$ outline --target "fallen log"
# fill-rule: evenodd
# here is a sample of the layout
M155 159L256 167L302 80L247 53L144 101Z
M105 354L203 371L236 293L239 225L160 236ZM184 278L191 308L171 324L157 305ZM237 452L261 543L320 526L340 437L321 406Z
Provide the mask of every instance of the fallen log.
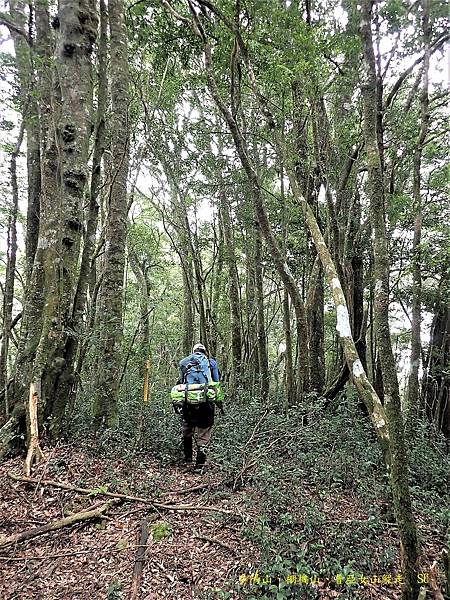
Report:
M10 536L0 536L0 549L25 541L44 534L53 531L81 522L98 518L102 516L106 512L114 505L120 502L118 499L113 499L96 508L87 509L50 523L34 528L26 530Z
M130 600L139 600L142 579L144 560L144 555L146 550L146 546L149 533L147 521L145 519L141 521L141 526L138 541L138 546L136 554L130 592Z
M26 476L20 476L10 472L7 475L12 479L19 482L38 483L41 485L47 485L70 491L74 491L78 493L93 495L101 495L113 498L117 498L126 501L147 503L154 508L159 509L180 511L189 510L195 510L216 512L228 515L232 515L237 514L231 511L206 505L193 505L189 504L175 505L160 503L146 498L118 493L108 492L101 488L91 489L78 487L52 480L39 480L35 478Z

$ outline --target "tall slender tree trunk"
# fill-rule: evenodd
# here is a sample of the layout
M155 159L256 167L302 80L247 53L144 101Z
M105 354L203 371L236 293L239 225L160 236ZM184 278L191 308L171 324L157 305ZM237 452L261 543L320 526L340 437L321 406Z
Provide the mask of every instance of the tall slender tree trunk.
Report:
M266 324L264 310L263 268L262 265L262 238L259 224L256 222L254 226L254 265L256 312L257 343L260 386L261 397L265 400L268 396L269 390L269 378L268 357L266 335Z
M228 265L228 291L231 321L231 328L232 366L232 376L231 387L234 388L234 384L239 376L241 368L242 354L241 310L240 303L240 288L236 257L232 223L229 205L225 195L225 191L222 187L219 192L220 198L220 213L222 218L224 242L225 242L225 258Z
M96 427L102 426L111 427L116 426L123 329L122 314L128 204L127 195L127 182L129 163L129 75L127 34L125 22L123 0L108 0L108 10L110 38L111 116L110 114L112 178L109 191L103 278L100 301L101 311L99 315L100 346L98 360L98 384L94 406L94 423Z
M293 354L292 349L292 339L291 320L289 294L284 286L283 293L283 324L285 344L286 348L284 353L285 357L285 380L287 405L290 406L294 404L295 395L294 390Z
M6 266L5 281L3 291L3 321L2 336L0 352L0 390L5 392L5 415L7 419L9 415L8 386L7 387L8 374L8 360L9 346L11 331L14 296L15 275L17 252L17 221L19 198L19 194L17 178L17 159L22 143L24 132L24 122L22 122L19 133L19 136L11 156L10 167L12 199L8 217L8 224L6 258Z
M383 133L379 129L376 70L371 28L372 22L372 0L362 0L360 32L363 47L364 69L362 87L364 114L364 133L368 172L368 190L370 201L370 213L374 237L374 250L375 302L374 310L375 328L383 375L385 406L388 422L391 455L390 476L396 519L398 524L401 542L401 556L405 582L402 596L406 600L416 600L418 591L417 576L418 545L416 528L412 510L408 478L409 471L404 436L404 431L395 359L391 343L389 321L389 255L385 219L385 206L382 162L379 149L380 137Z
M190 354L193 345L194 331L193 325L194 321L193 301L192 296L193 292L192 288L193 276L192 261L187 251L182 249L183 255L183 263L184 263L182 271L183 285L183 297L184 301L183 310L183 352L185 356Z
M257 319L255 273L255 235L253 229L256 226L253 218L247 217L247 222L245 240L245 250L246 280L245 290L246 302L246 351L245 358L251 375L250 380L251 389L253 388L256 376L259 370L259 366L257 344ZM253 214L253 208L251 205L246 207L251 214Z
M132 249L129 244L128 251L128 256L129 264L137 281L139 289L139 296L140 318L139 327L141 335L140 346L142 353L142 358L146 358L148 355L150 343L150 322L149 299L149 287L145 271L145 262L144 266L139 260L133 248Z
M15 58L20 86L21 107L22 117L25 123L27 150L27 175L28 191L27 220L25 238L26 270L26 281L29 281L37 245L39 230L40 195L41 187L39 117L36 83L34 71L33 56L30 45L23 36L12 30L11 34L14 40ZM32 29L31 15L28 11L29 2L24 0L10 0L10 12L12 21L24 31ZM39 56L39 44L36 49Z
M414 220L413 254L412 258L413 266L413 287L412 310L411 341L410 370L408 381L408 394L407 398L408 424L412 427L417 417L419 406L419 368L421 353L421 305L422 289L421 270L422 266L421 253L422 210L421 189L421 163L422 153L428 130L429 120L428 78L429 72L431 28L429 10L429 0L421 0L424 49L422 88L420 96L421 114L421 124L413 159L413 198L415 215Z
M447 301L449 293L449 285L450 279L449 264L445 264L434 305L434 314L430 330L430 340L425 365L422 390L422 400L426 415L430 423L434 424L438 430L442 432L447 439L447 447L450 448L450 377L448 366L450 359L450 308Z

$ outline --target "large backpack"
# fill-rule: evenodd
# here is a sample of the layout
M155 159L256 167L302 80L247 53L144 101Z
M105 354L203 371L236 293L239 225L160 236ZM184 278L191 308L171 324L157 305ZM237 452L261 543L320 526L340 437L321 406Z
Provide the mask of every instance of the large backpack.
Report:
M203 384L189 384L183 383L174 385L170 393L174 407L178 407L181 408L184 404L197 405L207 402L217 405L221 408L224 397L224 393L221 386L221 383L213 381L207 385Z
M184 372L183 383L192 384L208 384L212 382L211 370L209 360L203 353L194 353L181 361L180 366L184 367Z

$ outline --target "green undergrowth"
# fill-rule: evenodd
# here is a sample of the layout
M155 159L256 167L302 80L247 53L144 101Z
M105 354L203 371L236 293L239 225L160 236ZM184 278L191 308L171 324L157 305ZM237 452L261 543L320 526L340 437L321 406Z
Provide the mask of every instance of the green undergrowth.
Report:
M371 425L351 391L327 407L322 398L312 395L300 406L284 410L283 397L270 398L270 408L242 390L226 401L225 416L217 415L210 458L214 470L220 474L224 484L211 493L209 501L217 505L229 496L239 493L248 514L255 515L244 522L241 534L259 548L261 559L252 572L244 573L211 597L230 598L226 589L234 589L243 598L316 598L315 587L298 582L316 578L325 586L337 590L343 598L358 597L359 585L345 582L378 575L395 577L400 571L398 556L398 534L393 513L389 487L380 452ZM181 456L179 420L173 412L167 392L152 393L150 401L145 407L138 398L123 398L118 430L104 432L93 450L96 454L110 458L116 456L135 464L139 457L152 457L162 470ZM442 442L422 426L410 448L412 495L422 536L432 534L442 548L449 516L444 493L448 474L448 463ZM89 420L81 411L73 425L74 436L86 439L84 425ZM143 484L149 493L157 494L158 486L150 480ZM260 581L252 584L244 579L257 571ZM345 580L340 586L335 580L341 576Z

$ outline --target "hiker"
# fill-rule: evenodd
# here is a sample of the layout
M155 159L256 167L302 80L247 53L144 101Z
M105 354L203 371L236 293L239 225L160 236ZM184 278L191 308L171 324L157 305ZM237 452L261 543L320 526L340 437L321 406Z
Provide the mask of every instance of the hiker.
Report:
M206 452L211 436L214 420L215 408L214 403L209 401L206 394L205 401L195 404L184 402L181 406L179 412L182 417L182 432L184 459L187 464L193 463L193 438L196 439L197 450L195 471L201 472L206 460ZM209 383L219 381L219 372L217 362L214 358L209 358L205 345L198 343L193 346L192 354L184 358L179 362L180 376L179 384L196 384L205 386L205 394Z

